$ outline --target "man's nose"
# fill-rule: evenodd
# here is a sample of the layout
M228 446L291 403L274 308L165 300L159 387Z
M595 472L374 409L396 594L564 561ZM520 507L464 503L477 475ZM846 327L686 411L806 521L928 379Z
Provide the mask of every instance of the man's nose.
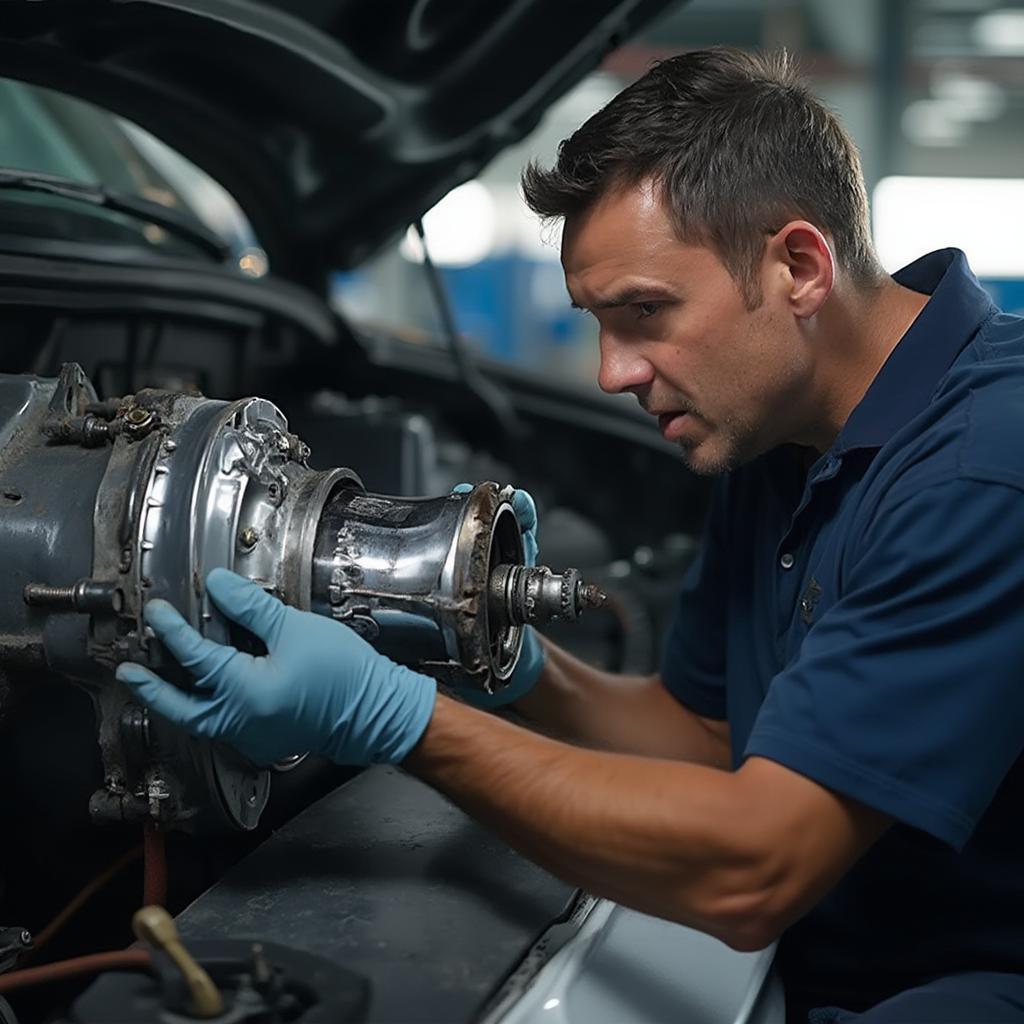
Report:
M600 341L600 364L598 376L599 387L607 393L612 394L634 391L647 388L654 380L654 370L651 364L643 355L636 346L629 346L618 341L610 333L602 331Z

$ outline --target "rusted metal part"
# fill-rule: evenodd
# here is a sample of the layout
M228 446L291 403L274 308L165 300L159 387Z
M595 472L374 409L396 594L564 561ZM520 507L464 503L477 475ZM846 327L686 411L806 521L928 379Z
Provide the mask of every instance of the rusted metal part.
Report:
M560 620L574 623L586 608L600 607L607 599L598 586L584 583L577 569L567 568L558 575L545 566L501 565L492 570L489 583L488 601L492 617L518 624L540 625Z
M31 606L56 612L71 611L92 614L119 614L123 607L124 599L123 592L115 582L87 578L70 585L52 585L39 582L26 583L23 592L25 603Z
M556 577L544 568L525 570L522 535L511 503L513 490L488 481L464 493L420 499L367 493L356 473L343 468L315 472L306 465L310 449L290 431L283 412L261 397L228 402L150 389L101 403L79 367L69 363L56 380L0 376L0 548L9 558L0 593L0 715L11 687L43 670L75 681L91 693L105 780L89 803L95 820L157 821L166 828L255 827L268 795L270 772L217 745L191 737L143 708L113 674L119 662L137 660L187 691L193 681L144 624L146 601L166 598L201 634L218 643L246 643L206 594L205 579L214 568L231 568L294 606L330 616L359 632L383 653L452 685L496 692L513 674L522 647L522 622L539 621L544 607L571 620L593 596L575 576ZM495 576L509 567L503 580L523 580L523 587L495 585ZM523 591L522 609L508 606Z

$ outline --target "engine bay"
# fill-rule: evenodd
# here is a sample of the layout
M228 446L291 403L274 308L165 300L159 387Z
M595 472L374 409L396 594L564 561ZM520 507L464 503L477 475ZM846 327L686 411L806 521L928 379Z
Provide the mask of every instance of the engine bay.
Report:
M451 683L497 689L514 666L521 624L533 621L579 656L616 670L653 672L677 576L693 552L701 495L665 449L632 416L496 370L494 380L510 394L521 433L504 437L442 351L427 351L351 326L293 286L272 280L223 282L210 270L199 294L168 295L163 271L145 270L132 282L100 264L59 269L45 257L0 258L0 277L8 309L0 391L0 542L5 554L0 651L0 757L5 785L0 813L18 840L5 844L0 862L0 924L15 930L13 956L20 968L131 943L131 916L141 903L162 903L176 914L279 828L356 773L297 751L291 763L258 767L152 719L109 679L117 661L138 656L167 672L157 645L148 641L139 615L146 595L169 597L214 636L244 645L203 598L202 578L214 564L231 566L296 605L345 620L391 655ZM525 573L507 483L531 489L541 511L541 561L582 574ZM36 990L19 1001L19 1021L45 1019L84 983L65 982ZM434 582L446 574L445 601L409 598L421 585L374 567L414 562ZM455 483L484 480L466 494L451 494ZM33 937L32 948L17 949L21 930ZM473 609L446 600L459 591Z

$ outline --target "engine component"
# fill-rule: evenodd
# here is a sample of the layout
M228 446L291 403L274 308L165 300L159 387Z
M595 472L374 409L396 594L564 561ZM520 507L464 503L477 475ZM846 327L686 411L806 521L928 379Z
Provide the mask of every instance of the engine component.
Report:
M132 1024L159 1024L205 1020L214 1024L265 1024L285 1021L300 1024L357 1024L366 1020L371 987L364 976L313 954L273 943L248 940L189 941L189 956L208 979L211 987L209 994L221 1002L221 1012L212 1015L213 1003L197 1008L194 994L175 961L162 950L153 951L149 973L112 970L101 977L76 1000L64 1024L111 1024L124 1021L129 1007Z
M134 915L132 925L136 937L157 953L162 952L171 960L188 990L189 996L186 1012L193 1017L206 1018L217 1017L224 1013L224 1004L220 992L207 973L195 960L182 944L173 921L167 911L160 906L150 905L141 908Z
M584 583L578 570L570 569L558 576L545 566L534 568L519 565L500 565L490 574L488 599L491 612L498 621L535 624L563 619L574 623L585 607L600 607L606 597L596 585Z
M492 485L479 486L469 493L422 499L394 498L364 493L349 481L334 489L318 522L310 585L301 587L307 608L343 621L391 657L452 683L469 681L489 691L506 682L517 662L522 642L520 625L508 619L492 621L486 590L489 570L523 559L520 532L510 502L511 494Z
M96 707L105 782L89 803L93 819L139 821L190 828L222 823L253 829L268 798L270 773L227 748L191 738L140 706L112 674L121 660L141 660L187 689L191 682L144 627L143 608L154 597L169 599L206 637L254 650L259 643L222 617L204 591L208 571L221 565L241 573L296 607L331 616L361 633L383 653L445 682L494 692L508 681L520 655L523 625L561 617L570 622L602 596L570 570L560 577L545 567L527 568L509 489L483 482L470 491L433 498L406 498L368 494L352 469L311 470L307 464L309 451L274 404L256 397L230 402L153 389L101 402L79 366L67 363L56 380L0 374L0 547L7 570L0 582L0 695L46 668L87 687Z
M32 934L26 929L20 926L0 927L0 974L13 968L20 957L33 948Z

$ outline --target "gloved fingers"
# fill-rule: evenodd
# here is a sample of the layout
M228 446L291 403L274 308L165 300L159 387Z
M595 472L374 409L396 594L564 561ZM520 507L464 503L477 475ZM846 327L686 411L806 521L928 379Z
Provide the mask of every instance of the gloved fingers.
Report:
M466 703L483 710L491 710L514 703L527 694L535 684L544 666L545 656L543 647L535 630L529 626L524 627L523 644L518 664L507 684L492 695L479 690L459 690L458 694Z
M276 644L287 610L286 606L255 583L224 568L216 568L209 573L206 580L207 590L217 607L229 618L248 629L262 640L271 651Z
M126 662L117 666L115 677L130 686L143 703L172 723L187 727L196 727L202 719L205 701L197 700L166 681L145 667L131 662Z
M524 564L531 566L536 565L538 552L537 533L538 518L535 504L531 495L526 490L516 489L513 494L512 505L523 537L524 555Z
M190 670L198 679L197 685L204 685L210 676L220 671L237 651L232 647L227 647L204 637L187 622L169 602L157 598L147 603L145 610L145 619L156 635L181 665Z
M521 489L516 489L513 494L511 503L521 530L524 533L531 531L536 531L538 524L536 505L530 493Z
M528 491L521 489L515 489L512 496L511 503L519 524L521 532L535 531L538 524L537 512L534 500ZM458 483L452 489L452 493L467 493L472 490L474 485L467 483Z

